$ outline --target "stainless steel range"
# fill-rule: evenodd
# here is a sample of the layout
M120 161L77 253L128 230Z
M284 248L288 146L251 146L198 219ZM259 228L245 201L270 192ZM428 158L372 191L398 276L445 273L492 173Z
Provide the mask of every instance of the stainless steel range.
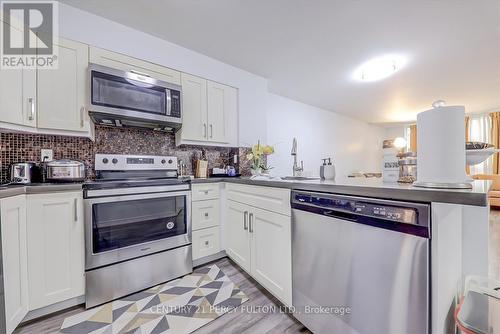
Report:
M86 256L86 308L92 307L178 277L192 272L191 225L191 195L189 181L177 178L177 161L176 157L152 156L139 156L96 154L95 159L96 181L84 184Z

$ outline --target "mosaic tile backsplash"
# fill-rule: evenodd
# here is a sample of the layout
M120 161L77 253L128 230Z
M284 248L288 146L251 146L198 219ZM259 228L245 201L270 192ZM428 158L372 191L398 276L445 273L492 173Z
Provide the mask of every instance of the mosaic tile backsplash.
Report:
M175 146L175 137L173 133L165 133L144 129L133 128L125 129L96 126L95 141L85 138L61 136L17 133L8 133L0 132L0 182L7 182L10 177L10 167L12 163L29 161L40 162L40 149L53 149L54 159L60 159L64 158L84 161L87 172L87 180L95 177L93 168L94 162L94 155L98 153L119 154L166 155L171 155L183 160L186 164L187 173L192 175L194 161L202 156L203 152L207 157L209 168L218 167L229 164L234 165L233 156L245 157L248 148L209 147L185 145ZM242 175L250 175L249 167L243 164L240 169L237 163L236 167Z

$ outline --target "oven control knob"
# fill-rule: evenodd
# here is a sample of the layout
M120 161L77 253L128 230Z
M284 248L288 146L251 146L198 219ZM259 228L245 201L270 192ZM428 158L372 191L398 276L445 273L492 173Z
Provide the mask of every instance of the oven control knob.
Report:
M173 162L172 159L169 159L168 162L170 164L174 163Z
M165 164L166 162L165 158L164 160L163 158L161 161L162 164Z
M115 164L119 161L115 158L113 158L112 161L113 164Z
M106 164L109 162L108 158L103 158L102 161L105 165Z

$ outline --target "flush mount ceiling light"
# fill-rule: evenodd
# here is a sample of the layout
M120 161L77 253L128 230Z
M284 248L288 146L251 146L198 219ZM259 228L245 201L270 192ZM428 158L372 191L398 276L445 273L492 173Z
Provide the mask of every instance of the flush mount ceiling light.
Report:
M407 62L406 57L399 55L387 55L372 59L366 62L356 69L354 73L354 79L361 81L368 82L380 80L386 78L401 69Z

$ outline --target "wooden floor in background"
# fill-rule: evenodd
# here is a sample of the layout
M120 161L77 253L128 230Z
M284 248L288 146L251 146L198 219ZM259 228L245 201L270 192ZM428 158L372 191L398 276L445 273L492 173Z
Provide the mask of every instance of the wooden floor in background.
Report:
M294 333L312 333L290 315L279 312L280 302L270 294L248 275L227 258L214 262L224 272L249 298L249 300L233 312L225 314L203 327L194 332L196 334L207 334L211 333L226 334L239 333L244 334L285 333L289 334ZM58 333L64 319L67 317L78 313L84 311L84 307L77 307L37 321L26 324L15 331L15 334L39 334ZM249 311L260 307L275 307L278 312L270 313L253 313Z

